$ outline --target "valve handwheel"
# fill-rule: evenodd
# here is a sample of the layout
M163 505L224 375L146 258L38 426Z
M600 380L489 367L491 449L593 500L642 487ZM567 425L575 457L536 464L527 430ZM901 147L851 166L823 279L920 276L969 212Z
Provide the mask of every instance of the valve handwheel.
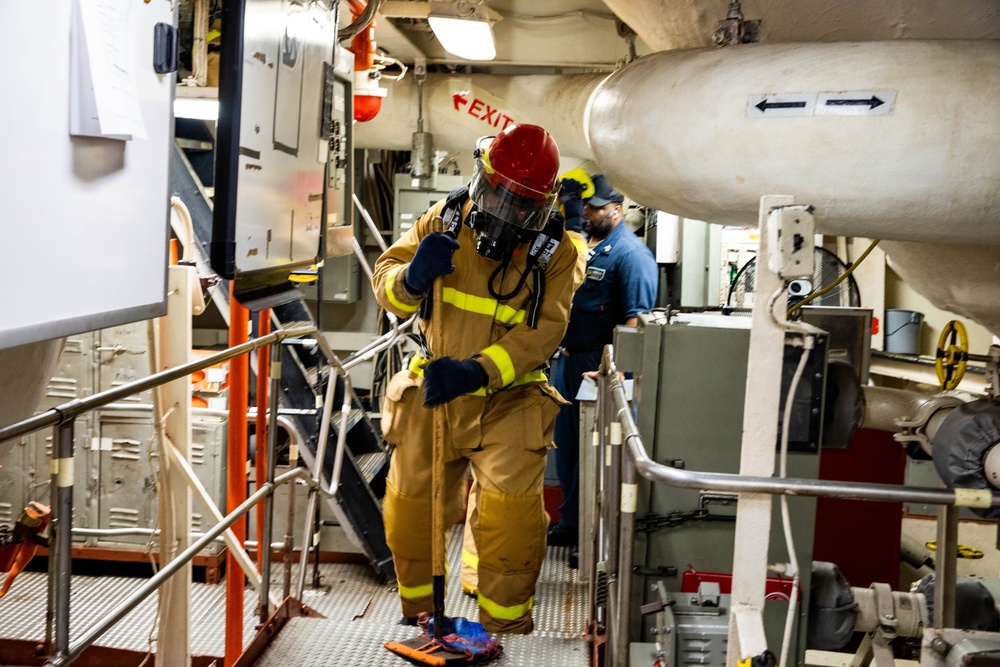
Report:
M958 320L952 320L947 323L940 334L936 354L936 368L937 376L943 390L951 390L956 388L963 378L967 365L969 348L967 331L964 325Z

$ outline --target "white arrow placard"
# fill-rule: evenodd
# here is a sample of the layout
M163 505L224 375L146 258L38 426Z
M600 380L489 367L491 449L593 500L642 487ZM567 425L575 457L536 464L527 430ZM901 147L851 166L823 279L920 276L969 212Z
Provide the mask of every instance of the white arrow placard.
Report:
M896 95L896 91L851 91L847 92L822 92L818 94L815 109L816 115L882 116L889 115L893 108Z

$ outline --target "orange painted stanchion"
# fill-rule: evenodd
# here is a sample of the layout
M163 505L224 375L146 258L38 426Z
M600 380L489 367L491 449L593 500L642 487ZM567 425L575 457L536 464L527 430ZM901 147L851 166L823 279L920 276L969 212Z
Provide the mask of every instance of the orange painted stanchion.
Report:
M257 349L256 408L255 435L255 468L256 490L260 490L265 482L266 461L267 423L270 346ZM257 560L258 571L263 572L263 555L267 546L263 544L265 503L258 503L256 511ZM259 312L258 329L258 338L268 335L270 331L270 309L265 309Z
M247 436L248 384L249 362L246 354L229 361L229 412L227 468L227 514L235 509L247 499ZM244 575L231 551L226 552L226 603L224 667L232 667L242 653L244 586ZM230 287L230 312L229 343L231 347L248 342L248 311L235 300L232 281ZM246 519L242 518L231 526L237 541L243 543L246 539Z

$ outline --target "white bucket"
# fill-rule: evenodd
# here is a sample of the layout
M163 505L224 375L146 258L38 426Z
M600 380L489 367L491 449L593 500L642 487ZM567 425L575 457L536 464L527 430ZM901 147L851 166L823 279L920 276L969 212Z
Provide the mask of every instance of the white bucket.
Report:
M884 341L884 351L895 353L915 355L919 354L921 324L924 316L921 312L906 310L885 310Z

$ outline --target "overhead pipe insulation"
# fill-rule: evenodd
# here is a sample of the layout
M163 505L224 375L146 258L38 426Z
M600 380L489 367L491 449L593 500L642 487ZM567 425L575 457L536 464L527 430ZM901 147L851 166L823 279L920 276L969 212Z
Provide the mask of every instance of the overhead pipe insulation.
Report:
M760 41L766 43L867 41L901 39L1000 39L1000 24L997 20L997 4L995 0L964 0L958 3L935 0L846 0L823 1L798 0L741 0L740 5L746 20L761 20ZM713 46L713 34L728 10L730 0L604 0L604 4L617 16L636 31L638 35L653 51Z
M584 131L584 119L588 98L607 74L593 74L566 76L546 75L520 75L516 76L428 74L424 84L424 100L423 115L427 132L433 133L435 149L453 152L472 151L477 138L496 134L510 123L530 123L542 126L555 138L563 158L591 159L591 154ZM418 85L410 78L394 83L378 117L355 127L355 147L410 151L419 112Z
M641 58L610 75L593 95L587 114L587 133L594 157L611 182L640 203L686 217L722 224L755 225L761 195L789 194L818 208L817 231L828 234L914 241L947 241L953 243L1000 243L1000 133L996 133L996 104L1000 97L1000 43L987 41L897 41L893 42L748 45L728 48L659 52Z
M983 326L994 335L1000 335L1000 270L1000 249L992 245L939 243L930 244L895 241L880 244L887 254L889 264L911 288L938 307L961 317L969 318ZM971 351L983 355L984 349ZM942 225L949 224L943 220Z

